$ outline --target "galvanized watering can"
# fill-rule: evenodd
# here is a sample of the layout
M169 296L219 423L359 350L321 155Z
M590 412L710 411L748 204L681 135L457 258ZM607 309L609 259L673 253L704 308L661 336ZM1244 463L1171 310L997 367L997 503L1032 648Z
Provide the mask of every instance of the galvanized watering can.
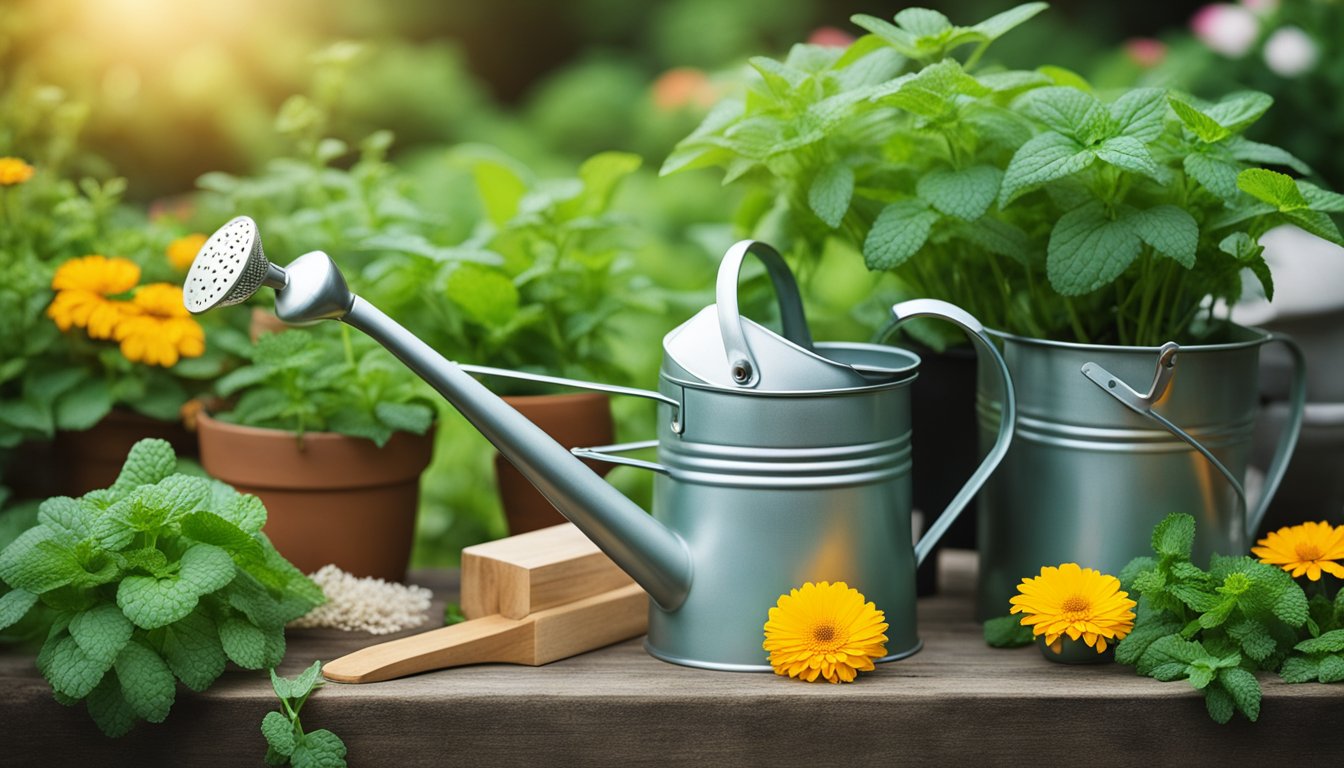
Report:
M201 250L186 279L184 302L192 313L243 301L264 284L276 289L276 314L289 324L339 318L380 342L442 394L565 515L647 591L651 599L647 650L666 661L718 670L767 670L762 626L779 596L807 581L846 581L887 613L889 661L912 654L921 646L915 627L915 568L1003 458L1014 430L1014 397L1004 362L974 318L952 305L924 299L895 305L893 326L913 317L941 317L966 329L997 385L996 394L1005 414L988 456L916 546L911 531L909 393L920 359L908 351L877 344L812 343L793 277L776 251L760 243L741 241L726 254L717 283L717 302L669 333L657 392L453 364L349 289L330 257L319 251L303 255L282 270L265 260L254 222L241 216L217 231ZM658 402L657 442L567 450L480 384L470 373L519 377L650 398ZM739 268L749 253L763 260L781 304L782 336L739 316L736 297ZM647 468L658 473L652 517L583 465L574 454ZM657 463L622 457L624 450L657 444Z
M1305 364L1299 348L1287 336L1233 325L1221 343L1182 346L1126 347L1055 342L989 331L1002 341L1005 359L1018 388L1016 438L1006 460L978 498L980 558L978 615L981 619L1006 614L1020 579L1038 574L1041 567L1070 561L1116 575L1133 557L1150 554L1152 528L1171 512L1189 513L1198 520L1193 560L1206 565L1211 554L1245 555L1289 463L1301 424L1305 394ZM1243 489L1259 406L1258 363L1261 346L1273 342L1282 343L1293 356L1295 372L1286 424L1253 507ZM978 399L982 443L990 443L1001 419L992 383L982 378Z

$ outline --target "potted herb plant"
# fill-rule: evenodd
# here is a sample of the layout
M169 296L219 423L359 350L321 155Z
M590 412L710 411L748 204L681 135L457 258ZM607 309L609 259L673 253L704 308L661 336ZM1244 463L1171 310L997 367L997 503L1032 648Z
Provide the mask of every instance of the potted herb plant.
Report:
M384 351L341 326L262 335L244 354L250 362L218 379L216 391L228 404L200 414L196 422L202 465L209 474L263 500L270 512L265 530L279 551L307 573L331 562L350 573L399 581L404 579L414 537L420 476L432 457L434 411L422 385Z
M1237 301L1248 273L1272 296L1273 285L1257 240L1269 228L1287 221L1337 243L1341 235L1328 213L1344 211L1344 197L1259 165L1299 169L1300 162L1285 150L1245 139L1241 134L1271 106L1265 95L1240 91L1213 103L1153 87L1099 95L1081 76L1056 67L1014 72L979 65L989 43L1046 8L1033 2L964 28L927 9L904 9L891 23L862 15L853 20L871 33L842 50L797 45L786 60L752 59L758 77L744 99L725 101L668 159L663 172L715 165L758 189L744 219L803 260L836 238L861 251L869 269L891 271L898 292L956 302L998 330L1019 396L1018 440L981 499L981 605L999 607L1006 601L1014 583L1044 562L1077 561L1113 573L1144 549L1146 532L1170 509L1190 509L1216 521L1195 544L1197 555L1244 549L1246 504L1242 489L1255 410L1257 350L1270 336L1225 322L1217 307ZM1178 342L1176 383L1147 401L1141 397L1158 369L1173 370L1167 342ZM997 421L993 394L980 388L982 432ZM1187 429L1208 457L1152 418L1154 412ZM1289 429L1275 468L1280 471L1297 434ZM1265 491L1271 495L1278 478L1272 471Z

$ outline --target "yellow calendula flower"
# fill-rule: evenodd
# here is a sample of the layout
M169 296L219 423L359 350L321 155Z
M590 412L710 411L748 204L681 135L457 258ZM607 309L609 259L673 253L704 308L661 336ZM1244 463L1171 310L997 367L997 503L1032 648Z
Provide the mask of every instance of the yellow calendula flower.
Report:
M122 354L131 361L168 367L176 364L181 357L197 357L204 353L204 331L183 306L182 288L166 283L145 285L135 295L133 301L135 312L122 319L116 327L114 336L119 343Z
M201 248L207 240L207 236L199 233L194 233L174 240L168 246L166 252L167 258L174 268L183 271L188 270Z
M26 182L33 176L35 171L34 167L18 158L6 156L0 158L0 186L12 186Z
M1108 646L1124 638L1133 629L1135 601L1130 599L1117 578L1073 563L1066 563L1056 567L1043 567L1039 576L1024 578L1017 588L1020 594L1010 599L1012 614L1023 613L1022 625L1031 627L1035 636L1044 635L1046 644L1056 653L1061 653L1063 635L1075 641L1081 637L1087 645L1102 653Z
M1262 563L1280 566L1294 577L1306 574L1310 581L1319 581L1323 571L1339 578L1344 578L1344 568L1339 561L1344 560L1344 526L1335 527L1323 521L1281 528L1258 541L1252 551Z
M776 674L813 682L821 678L832 683L852 682L860 671L871 671L874 667L873 659L885 656L886 624L883 612L844 582L814 584L809 582L779 598L777 605L769 610L769 619L764 626L765 638L763 646L769 653L769 661Z
M91 255L67 261L58 268L50 286L58 293L47 309L47 314L63 332L73 327L85 328L92 339L111 338L117 325L127 313L135 312L131 303L108 298L131 290L140 279L140 269L134 262L121 258L110 258L100 255Z

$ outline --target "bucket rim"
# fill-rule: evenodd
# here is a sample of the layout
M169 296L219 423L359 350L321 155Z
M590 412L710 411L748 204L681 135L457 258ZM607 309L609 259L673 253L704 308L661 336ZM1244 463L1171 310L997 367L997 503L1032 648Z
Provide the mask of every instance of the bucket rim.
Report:
M1027 346L1098 352L1157 354L1161 351L1161 346L1121 345L1060 341L1019 335L987 327L983 331L992 337ZM1226 326L1236 334L1245 337L1238 340L1209 344L1180 344L1180 354L1229 351L1253 348L1272 341L1273 336L1270 332L1256 326L1244 326L1236 323L1228 322Z

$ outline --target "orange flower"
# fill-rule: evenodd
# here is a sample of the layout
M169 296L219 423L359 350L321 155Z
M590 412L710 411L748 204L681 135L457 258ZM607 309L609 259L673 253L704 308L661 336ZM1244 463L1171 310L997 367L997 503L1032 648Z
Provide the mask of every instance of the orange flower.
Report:
M680 67L666 71L652 84L652 95L655 106L662 111L673 111L692 106L703 108L713 105L717 97L716 90L706 73L697 69L686 67Z
M168 246L166 252L167 258L174 268L184 272L190 267L196 256L208 238L205 234L195 233L173 240Z
M158 283L143 286L132 300L137 313L126 317L116 326L115 335L123 355L131 361L168 367L176 364L181 357L197 357L204 353L204 331L184 307L181 288L167 283Z
M134 262L120 258L108 258L97 254L68 260L58 268L50 285L58 293L47 309L47 314L63 332L73 327L86 328L91 339L111 338L115 328L125 315L135 312L131 303L107 298L131 290L140 279L140 269Z
M33 176L35 171L34 167L18 158L6 156L0 158L0 186L12 186L26 182Z
M1305 573L1310 581L1320 581L1322 571L1344 579L1344 567L1338 561L1344 560L1344 526L1334 527L1327 522L1322 521L1281 528L1258 541L1252 551L1262 563L1279 566L1296 578Z

